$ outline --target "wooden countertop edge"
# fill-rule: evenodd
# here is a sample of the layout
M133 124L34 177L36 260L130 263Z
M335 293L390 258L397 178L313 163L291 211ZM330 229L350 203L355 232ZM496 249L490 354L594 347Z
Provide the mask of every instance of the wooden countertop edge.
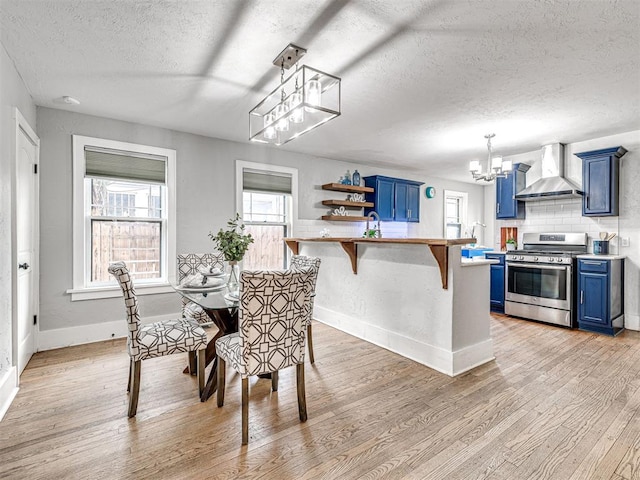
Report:
M304 242L330 242L339 243L350 259L353 273L357 275L357 244L367 243L368 244L404 244L427 245L437 262L440 270L443 289L448 289L448 247L458 245L462 245L476 242L475 238L455 239L437 239L415 238L385 238L339 237L337 238L331 237L325 238L285 238L284 241L294 255L298 255L299 251L299 243Z
M433 239L423 238L373 238L351 237L328 237L326 238L317 237L313 238L286 238L285 241L292 242L327 242L356 243L405 244L440 245L446 246L459 245L463 245L476 242L475 238L453 239L445 239L437 238Z

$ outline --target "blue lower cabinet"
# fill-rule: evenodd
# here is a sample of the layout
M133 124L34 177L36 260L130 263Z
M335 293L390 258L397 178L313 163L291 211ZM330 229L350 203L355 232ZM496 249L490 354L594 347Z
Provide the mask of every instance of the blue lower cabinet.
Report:
M615 335L624 329L624 301L623 297L624 287L624 259L599 259L578 259L578 327L583 330L611 335Z
M485 258L490 259L498 260L500 264L492 264L490 267L490 310L493 312L504 313L505 293L505 254L489 253L485 253Z

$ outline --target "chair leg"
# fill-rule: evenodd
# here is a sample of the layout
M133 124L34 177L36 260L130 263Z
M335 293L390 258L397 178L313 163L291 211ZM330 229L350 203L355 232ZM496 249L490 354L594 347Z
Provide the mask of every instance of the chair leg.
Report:
M309 355L309 359L311 364L315 363L313 348L312 329L312 325L310 321L307 326L307 340Z
M271 373L272 385L272 390L273 392L277 392L278 390L278 371L275 371Z
M307 421L306 401L305 388L304 363L296 364L297 394L298 398L299 416L300 420L303 422Z
M197 373L199 393L199 398L202 394L204 389L205 379L205 365L206 361L205 356L206 351L204 348L197 351Z
M130 359L129 368L128 381L127 388L127 392L129 393L131 389L131 380L134 362L134 361L131 357Z
M222 407L224 403L225 387L225 374L226 368L225 361L220 357L217 358L218 363L217 368L217 406Z
M191 375L195 375L197 371L197 362L196 353L195 351L192 351L188 352L188 358L189 372Z
M136 416L138 400L140 384L141 360L137 360L132 362L132 369L130 381L131 383L131 389L129 399L129 403L128 416L132 417Z
M248 420L249 402L248 381L248 377L242 379L242 445L248 445Z

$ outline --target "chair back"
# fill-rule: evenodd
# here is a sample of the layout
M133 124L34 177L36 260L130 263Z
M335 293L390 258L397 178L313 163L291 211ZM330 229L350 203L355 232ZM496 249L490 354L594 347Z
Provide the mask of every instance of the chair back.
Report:
M186 276L198 273L199 268L202 267L210 266L224 269L224 257L222 253L190 253L186 254L177 254L177 265L178 283L180 283L184 280Z
M128 332L128 342L130 356L138 353L139 347L137 342L140 325L140 318L138 310L138 303L133 284L128 268L124 262L117 262L109 265L108 270L117 280L123 292L126 312L127 316Z
M294 270L298 270L307 268L311 270L311 296L308 314L307 323L310 323L312 319L316 285L321 259L317 257L312 257L300 255L295 255L291 257L290 268Z
M279 270L243 271L240 277L239 340L241 373L243 377L272 372L304 362L306 324L311 290L311 269L295 270Z

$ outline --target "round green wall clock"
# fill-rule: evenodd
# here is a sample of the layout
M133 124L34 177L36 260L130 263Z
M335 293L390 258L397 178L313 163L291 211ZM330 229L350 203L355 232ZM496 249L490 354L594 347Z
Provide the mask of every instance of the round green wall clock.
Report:
M435 196L436 192L435 188L430 186L428 187L426 187L425 192L426 197L428 198L432 198Z

